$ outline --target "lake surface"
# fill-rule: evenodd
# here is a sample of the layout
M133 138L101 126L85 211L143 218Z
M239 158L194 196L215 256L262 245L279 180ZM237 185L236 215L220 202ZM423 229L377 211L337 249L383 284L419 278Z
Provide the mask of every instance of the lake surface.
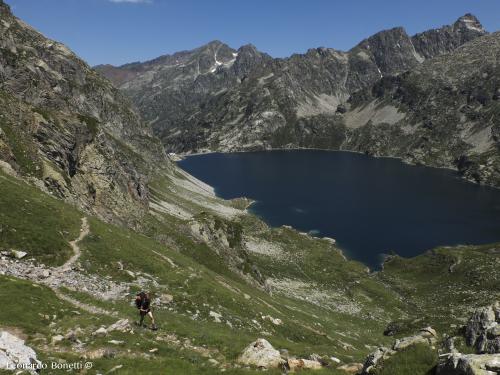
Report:
M383 259L383 254L394 252L405 257L414 256L439 245L480 244L500 241L500 190L476 185L459 179L455 172L448 170L406 165L396 159L371 157L356 153L307 150L222 154L211 154L191 156L179 162L179 166L191 174L214 187L218 196L228 199L244 196L257 201L250 210L272 226L289 225L299 230L321 237L332 237L348 257L361 261L373 268L378 268Z

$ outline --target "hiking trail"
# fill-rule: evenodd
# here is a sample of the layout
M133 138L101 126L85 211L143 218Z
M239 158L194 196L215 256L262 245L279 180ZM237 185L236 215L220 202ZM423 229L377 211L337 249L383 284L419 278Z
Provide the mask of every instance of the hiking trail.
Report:
M55 271L63 272L71 269L71 268L81 255L81 251L78 243L82 241L89 233L90 231L87 217L82 217L82 222L80 230L80 234L78 238L74 240L69 242L74 254L61 266L55 269Z

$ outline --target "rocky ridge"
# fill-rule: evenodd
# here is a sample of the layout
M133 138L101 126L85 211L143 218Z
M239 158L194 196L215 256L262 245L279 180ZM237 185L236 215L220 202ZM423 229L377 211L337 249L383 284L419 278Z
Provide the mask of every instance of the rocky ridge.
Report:
M95 68L108 77L129 96L162 141L167 151L179 153L218 151L237 151L285 148L315 148L359 151L378 156L396 156L413 163L457 169L469 180L498 186L498 148L495 128L498 72L495 63L497 52L494 36L487 38L487 33L475 16L466 14L451 25L410 36L401 28L386 30L369 37L347 52L326 48L311 49L304 54L296 54L286 59L274 59L251 46L245 46L235 51L217 40L195 50L158 58L149 62L128 64L121 67L101 66ZM392 82L406 81L412 74L416 78L408 88L397 87L395 92L380 98L382 88ZM397 95L404 90L405 100L414 103L409 112ZM442 69L454 66L456 60L461 62L455 69ZM478 56L492 57L476 62ZM464 76L462 81L454 81L460 74ZM446 98L450 89L454 99ZM482 85L489 88L481 91Z

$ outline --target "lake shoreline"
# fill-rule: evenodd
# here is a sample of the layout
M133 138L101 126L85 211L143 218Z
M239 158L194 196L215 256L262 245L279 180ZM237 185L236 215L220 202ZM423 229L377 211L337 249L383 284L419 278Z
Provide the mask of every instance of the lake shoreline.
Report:
M458 169L451 166L450 167L442 166L434 166L423 164L417 164L409 162L402 157L386 155L371 155L360 151L348 150L339 150L319 148L299 147L295 147L293 148L277 148L258 150L221 151L215 151L209 150L201 152L191 153L185 153L175 154L172 160L176 162L181 161L189 157L214 154L234 154L258 152L290 151L305 151L309 150L313 151L336 152L341 152L357 154L379 159L391 159L398 160L402 163L409 166L431 168L451 171L457 174L457 178L463 181L477 185L500 190L500 186L486 184L465 178L461 175L459 173Z
M217 197L228 200L242 198L247 200L242 210L261 219L270 227L277 228L287 225L300 233L319 240L326 236L337 240L336 246L346 258L358 261L375 272L382 269L386 259L375 258L390 251L409 259L439 246L463 244L484 244L500 240L491 234L491 229L479 230L476 224L467 222L466 226L452 211L457 209L463 213L472 212L480 207L484 213L479 218L491 217L493 211L484 209L484 198L499 200L493 189L461 179L454 169L410 164L397 157L373 156L353 151L301 148L297 149L277 149L260 151L208 152L184 154L179 166L214 188ZM388 202L381 206L376 204L372 194ZM447 235L450 229L465 233L457 235ZM307 192L311 189L316 197L308 197ZM388 228L381 228L381 222L386 222ZM449 197L448 191L455 193L455 198ZM424 204L422 212L419 202L422 198ZM353 234L359 223L359 234ZM437 225L441 226L436 231L431 226ZM478 201L471 193L480 195ZM329 190L326 197L324 189L341 189ZM359 246L368 241L368 247ZM317 198L324 201L318 206ZM318 170L311 163L318 163ZM366 236L365 240L355 237ZM404 211L398 208L407 206ZM494 227L497 221L492 219ZM394 215L401 215L396 220ZM387 206L393 202L393 207Z

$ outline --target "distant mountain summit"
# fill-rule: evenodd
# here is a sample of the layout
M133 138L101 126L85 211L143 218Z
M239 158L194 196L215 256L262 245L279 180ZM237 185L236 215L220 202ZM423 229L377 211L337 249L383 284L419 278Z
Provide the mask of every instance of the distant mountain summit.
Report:
M458 160L468 157L475 146L466 140L460 151L446 152L447 141L443 138L438 157L428 157L422 150L395 144L373 143L369 136L364 142L356 141L366 136L367 126L382 125L369 133L392 139L390 135L401 130L401 121L408 121L403 109L398 105L389 107L366 120L368 113L361 110L358 94L357 109L353 113L353 94L369 90L387 77L395 77L412 70L441 56L445 56L488 34L475 16L467 13L452 24L411 36L401 27L382 31L364 40L347 52L322 47L308 50L305 54L295 54L287 58L273 58L250 45L234 50L217 40L194 50L181 52L146 62L129 64L120 67L100 66L95 68L109 78L130 97L169 151L180 152L226 151L305 147L354 150L379 155L399 156L413 162L458 168ZM488 176L477 176L476 180L492 182ZM455 112L461 109L449 103L449 110ZM455 64L451 55L445 64ZM437 77L425 76L432 80Z

